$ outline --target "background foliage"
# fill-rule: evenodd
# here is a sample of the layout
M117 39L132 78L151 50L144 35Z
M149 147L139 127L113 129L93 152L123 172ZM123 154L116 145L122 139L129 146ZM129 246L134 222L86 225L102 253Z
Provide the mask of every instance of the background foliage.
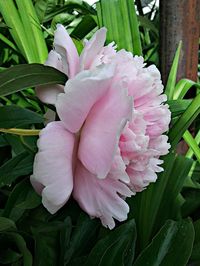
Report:
M0 129L0 190L0 265L45 265L89 266L124 265L130 266L161 265L200 265L200 257L200 128L199 123L200 103L199 84L187 79L180 80L176 84L176 76L181 47L181 42L177 50L165 90L172 114L171 126L168 134L172 147L169 154L163 158L165 171L159 175L158 181L150 186L143 192L128 200L131 209L128 220L110 231L102 227L97 219L92 220L84 213L80 209L76 203L72 200L57 213L51 216L41 205L41 199L34 191L29 182L29 177L32 172L33 159L37 149L36 143L38 130L44 127L49 113L55 111L53 106L43 104L36 98L33 87L40 84L64 84L68 77L54 69L38 64L44 63L48 52L52 47L54 30L57 23L65 25L80 53L83 47L83 38L89 38L98 27L104 26L108 28L107 42L115 41L119 49L124 48L136 55L143 55L147 64L155 64L159 67L158 47L159 43L159 10L155 5L155 1L135 1L135 7L132 0L100 0L95 7L89 5L85 2L80 0L0 0L0 10L1 14L0 31ZM187 93L191 88L197 92L193 99L187 99ZM188 148L187 152L181 155L179 151L186 141ZM149 5L149 11L144 14L144 8ZM26 130L33 129L31 136ZM112 9L112 18L109 14ZM15 128L13 132L10 128Z

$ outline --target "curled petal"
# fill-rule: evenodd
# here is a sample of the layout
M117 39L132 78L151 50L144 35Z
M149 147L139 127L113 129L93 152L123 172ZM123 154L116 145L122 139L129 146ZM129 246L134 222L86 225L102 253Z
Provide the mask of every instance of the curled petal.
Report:
M153 150L155 156L158 156L165 155L169 152L170 146L170 144L168 142L168 137L166 135L163 135L159 136L155 138L150 139L149 146L149 148Z
M36 87L36 94L39 99L43 102L51 104L55 104L57 97L58 94L64 91L64 86L60 85L44 85ZM47 59L45 63L45 65L53 67L63 72L63 67L61 57L57 52L52 50L49 54Z
M43 102L45 103L52 104L54 105L56 102L58 94L62 93L64 90L64 86L60 85L41 85L43 86L38 86L36 89L36 93L38 98Z
M82 126L85 120L93 105L103 97L109 89L114 72L114 65L105 65L97 68L93 71L86 70L81 72L73 79L68 80L66 84L64 89L66 93L59 94L56 104L57 111L60 118L63 122L68 130L73 133L78 131Z
M80 56L80 70L87 69L89 69L95 59L100 52L104 45L106 38L106 28L102 28L96 32L93 36L86 44Z
M63 69L64 73L70 78L74 77L78 71L79 63L79 58L77 50L72 40L64 27L60 24L58 24L55 32L54 39L54 47L56 52L60 55L62 59Z
M127 219L127 215L129 211L128 204L120 197L130 197L132 194L131 190L129 189L127 185L116 179L109 177L109 174L106 179L101 180L91 173L79 162L78 163L75 174L73 196L77 201L83 210L84 210L91 216L100 218L103 225L109 229L113 229L115 225L114 219L119 221L123 221Z
M91 173L95 174L99 178L105 178L110 170L111 165L116 151L121 133L128 120L131 120L132 112L132 97L127 95L127 90L119 85L121 84L115 84L113 83L112 87L109 91L107 95L102 98L91 110L83 127L79 147L78 156L83 164Z
M36 155L33 168L33 174L31 177L31 182L36 191L37 192L42 195L42 202L45 207L49 212L53 214L63 206L66 202L70 196L73 188L72 163L72 156L74 144L74 136L64 128L62 122L51 122L41 131L39 140L38 141L38 152Z
M134 168L135 167L130 164L127 168L127 172L130 178L130 186L132 190L136 192L140 192L146 188L151 182L155 182L157 178L157 176L154 170L150 166L146 166L146 168L142 171L135 170Z
M156 137L167 131L169 129L169 125L171 118L171 113L167 104L161 106L145 109L143 110L144 116L144 118L147 123L147 134L151 137Z

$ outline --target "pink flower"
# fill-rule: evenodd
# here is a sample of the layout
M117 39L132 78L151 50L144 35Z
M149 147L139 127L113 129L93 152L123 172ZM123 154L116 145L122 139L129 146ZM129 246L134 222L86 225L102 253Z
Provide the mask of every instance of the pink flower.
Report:
M163 89L159 72L154 65L145 69L142 57L134 57L124 50L116 52L112 43L105 47L106 29L102 28L88 41L79 57L75 47L72 41L63 26L59 25L55 33L54 46L55 50L51 51L46 64L53 66L67 74L69 78L65 86L58 85L50 87L43 87L37 88L37 94L42 101L54 104L61 121L51 122L41 131L38 143L38 152L35 158L33 173L31 181L36 191L42 195L42 201L47 210L53 214L63 206L72 194L81 207L92 217L99 217L103 225L112 229L115 225L114 219L121 221L126 220L129 209L125 199L144 189L151 182L155 182L157 177L156 173L163 170L160 166L159 156L167 153L170 146L167 142L167 137L163 134L168 128L170 117L168 106L163 104L166 98L162 93Z

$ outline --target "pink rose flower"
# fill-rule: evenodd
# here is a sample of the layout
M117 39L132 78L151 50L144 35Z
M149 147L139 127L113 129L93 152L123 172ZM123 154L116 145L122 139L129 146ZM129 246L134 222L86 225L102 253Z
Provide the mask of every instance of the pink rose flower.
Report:
M116 225L114 220L125 221L130 208L124 199L144 189L151 182L155 182L157 177L156 173L164 170L159 166L162 162L158 157L167 153L170 146L167 142L167 136L162 135L168 128L170 120L170 113L167 105L162 103L167 100L165 95L161 95L163 89L159 72L155 66L145 67L142 57L134 57L124 50L116 52L114 43L104 46L106 35L106 28L99 29L85 45L80 57L71 39L63 26L59 25L55 33L54 44L54 50L50 52L46 64L57 68L68 75L69 79L64 86L57 85L51 87L45 86L37 88L37 95L44 102L54 104L61 121L50 122L41 132L38 142L38 153L36 154L31 182L37 192L42 195L42 203L52 215L67 202L71 194L80 206L84 210L92 217L99 217L103 225L111 229Z

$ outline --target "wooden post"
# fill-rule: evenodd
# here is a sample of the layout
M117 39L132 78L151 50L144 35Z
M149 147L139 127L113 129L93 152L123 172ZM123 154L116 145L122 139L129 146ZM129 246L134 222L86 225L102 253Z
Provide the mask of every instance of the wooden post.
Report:
M174 56L177 47L180 40L182 40L183 44L180 58L178 74L177 80L183 78L187 78L196 81L197 79L198 55L199 44L200 28L200 22L199 18L200 14L200 0L160 0L160 47L161 71L163 83L166 84L167 79Z

